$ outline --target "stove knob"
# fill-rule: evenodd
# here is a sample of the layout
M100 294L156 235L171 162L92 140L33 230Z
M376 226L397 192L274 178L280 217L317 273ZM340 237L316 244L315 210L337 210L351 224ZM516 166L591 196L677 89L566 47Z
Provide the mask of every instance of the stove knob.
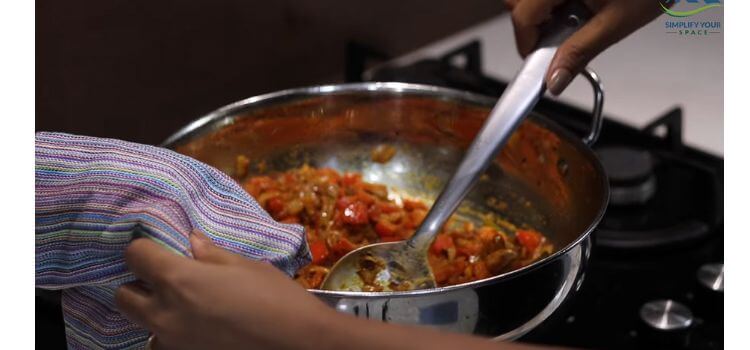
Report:
M714 263L712 264L705 264L701 266L697 272L697 278L699 283L710 290L723 293L724 283L724 268L723 263Z
M695 307L696 314L703 318L713 321L723 322L723 308L724 268L723 263L712 263L701 266L698 270L696 274L695 300L693 304Z
M676 331L685 330L689 328L693 322L693 315L689 308L675 301L667 299L668 300L657 300L649 302L643 305L640 310L640 317L647 325L654 329L661 331Z
M685 347L688 342L690 329L694 319L691 310L682 304L668 299L666 300L657 300L649 302L643 305L640 310L640 317L643 322L639 328L639 340L644 347L671 348L680 348Z

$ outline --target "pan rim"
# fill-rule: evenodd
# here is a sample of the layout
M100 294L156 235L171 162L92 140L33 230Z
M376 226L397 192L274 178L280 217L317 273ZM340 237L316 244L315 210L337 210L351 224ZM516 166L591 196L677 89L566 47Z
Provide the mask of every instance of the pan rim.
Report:
M250 107L254 108L318 96L363 92L380 93L391 93L395 96L417 96L438 97L445 100L472 104L481 107L491 108L496 102L495 98L471 92L437 86L397 82L365 82L355 83L320 85L288 89L250 97L221 107L189 123L167 138L160 146L172 149L176 146L199 135L220 121L232 121L237 114ZM524 267L480 280L460 284L429 289L391 292L369 292L335 291L315 289L308 289L308 291L317 295L329 297L364 298L389 298L436 294L468 288L475 288L511 279L539 268L562 257L589 237L604 216L609 200L609 187L607 175L602 165L592 150L570 132L553 121L536 112L532 111L529 117L533 121L554 132L570 144L589 161L597 173L601 174L599 186L602 194L601 205L591 223L573 240L564 247L544 258Z

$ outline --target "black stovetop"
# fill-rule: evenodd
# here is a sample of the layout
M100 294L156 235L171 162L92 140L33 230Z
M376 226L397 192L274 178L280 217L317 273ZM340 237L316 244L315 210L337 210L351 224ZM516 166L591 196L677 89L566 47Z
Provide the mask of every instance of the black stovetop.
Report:
M520 340L528 342L589 348L628 349L656 348L723 349L723 293L711 290L698 283L696 273L701 266L708 263L723 263L723 159L682 144L682 110L676 107L667 114L655 117L653 122L644 128L638 129L606 118L599 140L594 147L608 170L613 194L607 212L598 229L593 233L594 246L583 284L574 297L541 325ZM444 86L499 97L507 83L483 75L481 68L480 42L472 42L438 58L426 59L404 66L382 65L368 71L363 70L369 59L383 59L383 55L372 55L372 51L359 45L350 45L347 63L347 80L396 81ZM668 299L682 304L692 311L693 323L686 329L671 331L657 330L641 320L639 311L646 302ZM582 136L588 131L591 118L586 111L545 98L540 101L534 110Z

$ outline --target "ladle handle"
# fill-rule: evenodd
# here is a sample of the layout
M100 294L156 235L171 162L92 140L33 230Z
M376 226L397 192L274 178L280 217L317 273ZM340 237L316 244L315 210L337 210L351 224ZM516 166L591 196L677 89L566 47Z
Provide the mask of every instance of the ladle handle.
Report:
M568 1L555 10L552 18L542 29L543 35L536 50L527 57L522 67L508 86L491 112L470 146L455 173L436 200L423 222L408 243L416 249L427 249L435 237L497 153L502 148L521 121L531 110L544 92L545 86L544 78L558 46L584 24L590 16L587 7L578 1Z

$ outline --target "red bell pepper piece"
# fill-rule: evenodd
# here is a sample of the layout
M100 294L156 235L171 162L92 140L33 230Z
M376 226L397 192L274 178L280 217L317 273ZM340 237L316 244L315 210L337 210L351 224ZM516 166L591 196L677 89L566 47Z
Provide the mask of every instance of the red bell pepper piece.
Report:
M437 236L431 247L434 253L438 254L449 249L450 248L454 247L454 243L452 238L449 235L443 234Z
M516 238L519 243L523 246L530 252L536 250L540 244L542 239L541 234L535 231L531 230L518 230L516 233Z
M348 224L357 225L365 224L369 222L368 211L368 206L364 203L357 201L350 204L344 209L343 214L343 221Z
M324 241L316 241L311 243L309 247L312 255L312 264L319 264L325 260L329 256L329 251Z

